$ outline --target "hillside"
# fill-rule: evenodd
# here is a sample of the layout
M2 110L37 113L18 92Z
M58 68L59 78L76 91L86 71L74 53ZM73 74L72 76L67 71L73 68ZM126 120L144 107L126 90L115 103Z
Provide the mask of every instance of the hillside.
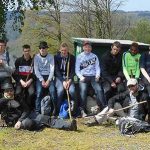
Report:
M20 49L21 49L22 44L19 42L15 40L19 39L20 35L19 31L18 30L14 30L15 25L14 24L14 19L11 15L11 12L8 12L7 17L6 29L7 33L7 37L9 41L8 46L9 44L10 51L14 53L15 54L20 55L21 53ZM131 22L131 25L129 26L134 26L134 25L136 22L137 21L144 18L146 19L150 19L150 11L131 11L129 12L121 11L120 10L115 13L118 14L121 16L125 16L129 18L130 18ZM62 15L62 23L68 23L67 21L77 12L63 12ZM41 12L40 15L43 15L44 13L45 12ZM20 23L16 24L19 25L19 24ZM18 15L17 13L16 15Z

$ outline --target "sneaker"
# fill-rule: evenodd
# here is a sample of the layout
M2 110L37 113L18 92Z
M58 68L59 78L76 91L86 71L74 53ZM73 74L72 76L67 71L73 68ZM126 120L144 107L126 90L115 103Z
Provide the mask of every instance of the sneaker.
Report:
M87 116L87 115L84 110L81 110L81 117L84 118Z
M86 120L85 125L87 125L89 127L98 125L98 123L94 115L93 117L91 117L87 122Z
M73 131L77 131L77 123L75 119L73 119L71 123L70 130Z

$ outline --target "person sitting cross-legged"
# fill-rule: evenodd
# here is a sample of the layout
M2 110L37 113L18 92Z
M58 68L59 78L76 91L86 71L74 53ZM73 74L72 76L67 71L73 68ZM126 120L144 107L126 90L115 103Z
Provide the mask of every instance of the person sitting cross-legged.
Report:
M106 99L107 100L108 100L115 95L125 91L124 81L124 77L122 69L122 57L121 46L120 42L116 41L112 44L111 49L112 50L107 51L104 54L101 59L102 72L102 76L104 80L103 85L105 93Z

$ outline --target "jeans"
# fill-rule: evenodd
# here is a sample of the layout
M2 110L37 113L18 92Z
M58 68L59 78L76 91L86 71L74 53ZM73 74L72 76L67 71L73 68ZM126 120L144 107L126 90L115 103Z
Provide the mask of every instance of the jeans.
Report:
M32 107L35 93L35 90L34 83L31 83L31 85L29 87L25 88L24 89L20 83L18 85L17 83L16 90L16 96L19 101L22 99L24 102L25 103L29 106L30 110Z
M85 112L86 108L87 93L88 89L90 83L91 84L95 92L96 96L97 103L100 107L102 104L102 108L106 107L107 105L107 103L105 99L104 94L102 87L100 83L95 81L95 77L93 76L88 76L90 77L85 77L85 80L84 81L80 81L79 84L80 88L81 102L80 106L82 110L83 109Z
M61 104L63 100L65 90L63 86L63 81L62 81L57 78L56 79L56 83L57 97L57 109L59 112ZM69 88L69 94L71 95L71 99L69 100L74 100L72 101L76 102L76 99L75 86L73 82L71 82L71 84Z
M37 92L36 90L37 94L35 104L35 109L37 113L41 113L41 102L43 94L43 91L46 90L46 89L42 87L42 82L37 79L36 84L36 88ZM55 90L54 81L52 80L51 82L50 80L50 84L48 88L49 92L50 95L54 105L55 105L56 101L56 97Z

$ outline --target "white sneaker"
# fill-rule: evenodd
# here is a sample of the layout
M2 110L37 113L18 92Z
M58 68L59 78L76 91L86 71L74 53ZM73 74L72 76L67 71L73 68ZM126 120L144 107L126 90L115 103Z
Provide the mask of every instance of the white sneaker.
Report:
M85 110L81 110L81 114L82 118L84 118L88 115L83 111Z

